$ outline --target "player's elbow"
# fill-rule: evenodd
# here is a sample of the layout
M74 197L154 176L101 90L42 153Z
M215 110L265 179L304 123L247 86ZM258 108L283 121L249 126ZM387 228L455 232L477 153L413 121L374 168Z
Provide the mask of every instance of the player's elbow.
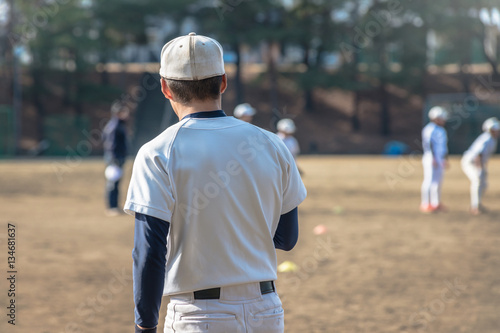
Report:
M278 246L277 248L284 251L291 251L295 246L298 240L298 237L294 237L294 238L289 239Z
M287 251L287 252L292 250L295 246L296 242L294 243L289 245L282 248L281 250L286 251Z

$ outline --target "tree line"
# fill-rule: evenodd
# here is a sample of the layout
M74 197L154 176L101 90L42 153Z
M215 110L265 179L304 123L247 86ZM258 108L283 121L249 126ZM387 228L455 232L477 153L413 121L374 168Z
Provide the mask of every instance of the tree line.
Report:
M34 105L41 120L46 112L45 100L62 90L64 106L72 108L78 114L82 114L82 103L106 100L120 92L110 85L108 73L102 69L97 85L85 79L85 73L94 72L97 64L121 61L120 50L130 44L145 45L151 42L151 22L170 22L170 28L160 35L163 43L181 34L187 20L193 22L203 34L215 37L234 55L236 102L245 102L245 89L242 77L242 53L244 49L262 49L269 89L269 105L272 110L278 107L279 77L288 77L304 97L306 112L315 112L313 89L337 87L352 92L354 109L351 116L352 131L359 131L359 94L367 90L376 91L379 100L381 135L390 135L389 99L388 86L393 84L418 94L426 94L425 82L428 65L458 64L461 72L465 65L480 61L489 64L493 76L499 77L500 51L500 3L496 0L216 0L105 0L2 0L8 4L9 11L0 43L4 48L2 76L11 81L15 50L21 46L29 55L29 60L24 66L33 83L25 90L25 95ZM300 66L301 70L282 73L279 68L279 62L294 51L293 65ZM470 83L463 72L463 91L470 92Z

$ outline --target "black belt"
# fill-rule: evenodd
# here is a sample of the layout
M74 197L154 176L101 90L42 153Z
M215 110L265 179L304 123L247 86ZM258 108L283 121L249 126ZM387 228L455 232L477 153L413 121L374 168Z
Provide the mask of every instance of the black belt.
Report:
M219 299L220 297L220 292L221 288L217 287L218 288L213 288L195 291L194 292L194 299L200 299L198 300L209 299ZM266 281L258 283L260 284L260 288L261 294L266 294L274 292L275 290L273 281Z

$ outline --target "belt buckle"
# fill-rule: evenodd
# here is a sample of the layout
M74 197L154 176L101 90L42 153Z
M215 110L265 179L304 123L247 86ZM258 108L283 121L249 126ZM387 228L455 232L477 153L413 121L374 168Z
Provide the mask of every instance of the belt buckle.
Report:
M273 281L264 281L259 283L261 292L262 295L270 293L275 292L275 288L274 283Z
M193 292L194 296L194 299L201 300L216 299L220 299L220 295L221 289L220 287L216 287L218 288L213 288L200 290L196 291ZM263 282L259 282L259 285L260 291L262 295L270 293L275 292L275 288L274 283L273 281L261 281Z
M202 300L213 299L219 299L220 297L220 288L209 288L211 289L207 289L196 291L193 292L194 296L194 299Z

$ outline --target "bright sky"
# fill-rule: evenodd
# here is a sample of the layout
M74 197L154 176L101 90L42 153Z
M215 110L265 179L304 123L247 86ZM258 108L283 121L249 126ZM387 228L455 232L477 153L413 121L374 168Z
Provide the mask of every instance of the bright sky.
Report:
M480 12L480 17L482 21L486 24L491 25L497 25L500 29L500 12L498 8L494 8L490 11L487 11L489 10L483 8Z
M4 0L0 0L0 25L5 25L7 22L9 11L9 7L6 1Z

